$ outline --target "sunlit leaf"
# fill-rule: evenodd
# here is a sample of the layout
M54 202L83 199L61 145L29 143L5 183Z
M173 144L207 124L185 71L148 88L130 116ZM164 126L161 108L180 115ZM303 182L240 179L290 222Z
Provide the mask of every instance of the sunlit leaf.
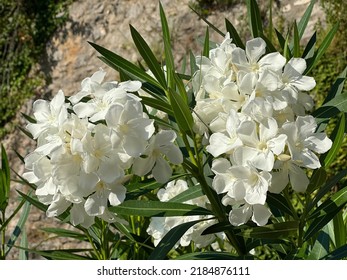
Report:
M237 31L230 21L226 19L225 20L226 28L230 35L230 38L232 38L232 43L233 43L238 47L245 49L245 47Z
M135 200L128 200L130 201L125 201L121 204L117 206L111 207L108 209L111 211L121 215L131 215L149 217L158 216L156 217L179 216L202 215L211 215L210 211L204 208L194 205L172 202L151 201Z
M268 238L273 239L280 238L284 238L289 236L297 232L299 223L298 221L287 221L287 222L272 224L264 226L255 227L244 229L246 230L241 230L241 232L236 234L249 238L260 238L264 239Z
M161 85L165 88L167 86L165 76L163 71L155 56L146 42L133 26L130 25L130 29L133 40L142 57L145 61L146 62L148 67Z

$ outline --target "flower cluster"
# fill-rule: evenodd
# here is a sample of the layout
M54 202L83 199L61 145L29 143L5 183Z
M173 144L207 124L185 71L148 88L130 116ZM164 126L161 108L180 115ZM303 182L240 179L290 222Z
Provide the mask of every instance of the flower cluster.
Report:
M201 235L202 232L208 227L217 222L215 219L208 219L214 217L204 216L191 216L177 217L152 217L148 228L147 233L153 237L154 244L156 247L163 237L173 228L183 223L191 222L201 220L203 220L190 227L180 239L176 245L187 246L193 241L195 245L199 248L205 247L212 244L216 239L216 235L212 234ZM169 201L189 188L186 181L180 179L178 180L169 182L166 186L158 191L157 195L160 201L165 202ZM206 209L208 205L208 201L205 195L197 198L189 200L183 203L200 206Z
M33 107L35 121L28 124L27 129L37 141L37 148L25 158L25 166L27 170L23 175L26 180L37 186L36 195L41 202L48 206L47 213L49 217L58 216L69 208L71 224L88 227L94 223L94 218L98 217L111 222L117 219L116 215L108 210L109 205L116 206L124 201L126 193L125 183L134 175L143 176L151 172L154 178L159 182L167 182L173 172L167 160L174 164L180 164L183 158L179 148L174 143L176 136L175 132L168 130L163 130L156 133L154 123L143 110L141 100L135 93L140 90L142 84L138 81L116 82L103 82L106 73L101 69L82 81L80 91L66 99L62 90L50 101L40 100L35 101Z
M309 181L303 168L317 169L321 166L317 154L324 153L330 149L332 142L324 133L315 133L317 125L312 116L305 113L313 107L312 99L306 92L315 87L314 78L303 75L307 64L303 58L293 58L288 61L278 52L266 54L266 43L262 38L256 38L248 41L244 50L233 44L228 34L223 42L209 52L209 57L196 57L198 69L193 78L193 87L196 99L196 105L194 109L195 127L197 133L206 135L206 150L214 156L212 170L215 174L212 186L219 194L223 194L222 204L232 206L229 216L230 222L234 225L244 224L250 219L258 225L266 224L271 213L266 204L267 192L280 193L289 183L295 191L303 192L307 188Z

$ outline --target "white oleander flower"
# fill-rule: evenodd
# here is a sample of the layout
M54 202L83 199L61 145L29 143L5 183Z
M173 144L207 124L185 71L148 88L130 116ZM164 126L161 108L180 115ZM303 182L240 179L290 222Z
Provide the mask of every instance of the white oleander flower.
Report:
M241 206L236 207L238 206L233 207L229 214L229 220L231 224L235 226L239 226L245 224L250 219L259 226L263 226L267 224L268 220L271 215L270 211L266 206L257 204L253 205L250 205L246 203Z
M245 51L240 48L236 48L232 53L232 62L235 66L238 71L253 72L260 72L266 69L277 71L282 69L286 62L286 59L282 55L277 52L264 55L266 50L266 45L265 41L261 38L255 38L246 42L246 47Z
M241 150L248 149L247 154L249 162L251 162L253 166L260 170L271 171L273 167L275 159L275 155L278 155L283 152L285 145L287 137L285 134L279 134L277 122L274 118L269 118L262 124L261 122L258 126L254 121L244 121L239 127L237 133L243 144L240 148Z
M307 188L309 181L305 171L296 164L295 161L292 161L290 156L286 154L279 155L274 167L277 171L272 173L272 180L271 185L268 190L273 193L280 193L287 186L289 182L293 190L297 192L304 192Z
M201 216L183 216L178 217L152 217L149 225L147 229L147 233L152 236L154 245L157 246L161 239L173 228L183 223L195 221L203 219L211 218L213 217ZM216 238L216 236L212 234L201 236L202 231L217 221L214 220L205 221L199 222L187 230L175 246L188 246L193 240L198 248L207 246L214 242ZM178 180L169 182L166 186L158 191L157 195L160 201L169 201L176 196L188 189L188 186L186 181L180 179ZM198 198L184 202L188 204L197 205L201 207L206 207L207 200L205 196L204 198Z
M321 167L319 159L315 153L321 154L326 152L330 149L332 145L332 141L327 137L325 133L317 133L315 132L317 125L314 117L309 115L305 116L298 116L295 122L288 122L282 125L282 129L283 133L287 135L287 143L291 158L295 163L299 166L315 169Z
M242 141L238 136L237 131L239 127L241 122L238 113L234 110L230 110L225 125L226 130L225 133L219 132L214 133L210 136L209 140L210 144L206 148L207 151L215 157L217 157L222 154L228 154L232 152L236 148L242 146Z
M113 129L111 137L112 147L116 147L120 145L124 150L126 154L132 157L139 157L144 151L147 145L147 141L153 134L155 129L153 124L153 120L149 119L143 112L142 104L135 100L127 100L125 104L113 104L109 109L105 117L107 126Z
M172 170L169 164L163 157L164 154L169 161L173 164L177 165L183 163L183 157L182 153L178 147L174 143L177 136L175 132L170 130L162 130L157 134L152 136L146 149L143 154L143 157L139 157L134 160L133 167L133 172L139 176L143 176L152 171L152 174L156 181L160 183L164 183L168 181L172 174Z
M42 134L48 130L59 130L60 126L65 122L68 116L67 110L68 106L65 102L65 97L63 91L60 90L50 102L45 100L40 99L35 101L33 105L33 113L36 123L29 123L26 127L33 137L35 139L39 138Z

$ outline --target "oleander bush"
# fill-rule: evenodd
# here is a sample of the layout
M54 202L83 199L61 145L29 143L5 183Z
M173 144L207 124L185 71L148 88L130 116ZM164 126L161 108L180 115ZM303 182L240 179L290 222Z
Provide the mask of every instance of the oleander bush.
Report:
M341 165L335 173L330 168L336 161L345 137L346 94L343 90L347 69L343 69L331 85L322 103L318 107L311 94L317 85L312 72L323 57L339 28L336 22L321 39L315 32L306 44L300 42L316 1L311 1L301 20L293 23L291 32L283 35L275 27L270 34L264 30L258 5L255 0L247 0L249 28L253 38L244 40L229 20L225 19L225 30L220 30L207 21L204 43L199 54L189 53L189 64L180 71L174 63L170 34L164 9L160 3L160 13L164 59L157 58L144 39L134 27L129 27L136 47L144 62L138 65L102 46L89 42L106 66L119 72L120 81L108 80L103 69L99 69L91 76L84 79L75 94L67 97L61 89L52 100L38 99L33 103L33 116L25 116L28 123L23 131L38 142L36 148L23 158L26 170L19 178L32 189L29 193L18 192L23 204L35 206L47 214L73 226L75 230L48 228L43 230L60 236L90 243L88 249L76 248L72 250L40 251L29 247L24 240L21 245L3 243L2 253L12 247L19 247L24 257L26 252L34 252L48 259L298 259L342 259L347 257L346 209L347 199L346 169ZM9 170L5 152L3 154L1 190L5 209L7 204ZM210 42L209 34L212 29L221 35L219 42ZM27 210L22 213L22 224L28 214ZM6 225L6 218L3 214L2 224Z

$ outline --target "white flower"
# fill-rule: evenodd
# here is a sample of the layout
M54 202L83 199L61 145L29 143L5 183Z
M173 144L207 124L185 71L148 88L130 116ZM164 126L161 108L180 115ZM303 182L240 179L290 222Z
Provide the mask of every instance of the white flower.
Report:
M319 168L321 165L319 159L315 153L321 154L326 152L330 149L332 145L332 141L327 137L325 133L315 133L317 125L315 120L313 116L308 115L306 116L298 116L295 122L288 122L282 125L282 130L287 136L287 143L290 154L293 161L298 165L303 167L307 167L313 169Z
M34 139L36 139L45 132L50 129L51 130L53 129L58 130L60 126L64 123L67 118L68 114L67 109L68 106L65 102L65 98L64 93L60 90L53 99L49 102L45 100L40 99L34 102L33 106L34 116L37 123L29 123L26 127L32 135Z
M309 180L304 170L295 164L295 161L292 161L289 155L282 154L278 156L279 161L276 161L274 168L279 170L276 172L272 172L272 181L270 186L269 191L273 193L280 193L288 185L289 181L294 191L299 192L303 192L306 190L309 183Z
M232 62L236 67L239 71L252 72L260 72L265 69L269 69L275 71L282 69L285 64L286 60L282 55L277 52L268 54L264 56L266 48L266 44L264 40L260 38L256 38L247 42L245 51L240 48L236 48L232 53Z
M207 151L215 157L225 153L230 153L236 148L242 145L242 141L239 138L237 134L237 130L241 122L237 113L235 110L230 110L226 122L226 133L217 132L212 134L209 140L210 144L206 148Z
M174 143L176 136L176 132L169 130L163 130L151 137L149 144L143 154L144 157L140 157L135 160L133 166L133 171L136 175L143 176L152 170L152 175L158 182L163 183L167 182L172 174L171 168L166 160L164 160L163 155L167 157L170 162L177 165L183 163L183 156L180 150Z
M229 214L229 219L231 224L235 226L239 226L246 223L250 218L251 218L253 222L257 224L259 226L263 226L267 224L268 220L271 215L270 211L266 206L257 204L255 205L250 205L246 203L244 205L237 207L233 207Z
M242 142L246 146L244 146L239 149L248 149L248 159L252 164L255 167L262 170L271 171L273 167L275 158L274 159L274 155L278 155L283 152L287 137L285 134L278 134L278 126L276 120L272 118L267 118L263 125L261 122L258 127L254 121L245 121L241 123L237 131L238 135Z
M122 184L127 181L129 177L124 177L112 183L108 183L101 181L97 182L95 189L95 193L94 193L88 197L84 205L85 210L88 215L93 216L98 216L103 215L108 205L108 201L112 207L118 205L124 201L126 193L126 189Z
M143 113L142 104L134 100L129 100L124 104L113 104L108 111L105 117L106 122L108 127L112 128L113 132L111 136L112 147L116 147L117 145L121 145L129 156L134 157L139 157L144 151L147 145L147 141L152 135L155 129L153 124L153 120L151 120Z
M301 58L291 58L289 62L285 65L281 79L283 84L282 90L286 95L290 103L295 104L298 100L298 91L308 91L314 88L316 84L314 79L312 77L304 76L302 74L306 68L306 61Z

